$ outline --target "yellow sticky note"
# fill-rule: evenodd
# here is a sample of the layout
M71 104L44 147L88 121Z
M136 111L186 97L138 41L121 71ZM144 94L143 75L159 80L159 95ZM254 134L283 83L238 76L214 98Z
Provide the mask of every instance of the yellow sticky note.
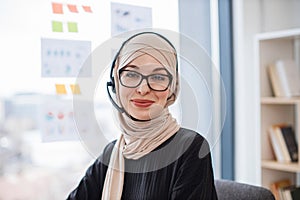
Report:
M63 32L63 26L62 22L56 21L52 21L52 31L55 32Z
M56 93L59 94L67 94L67 92L64 84L57 84L55 85L56 87Z
M78 30L77 23L75 22L68 22L68 31L71 32L78 32Z
M73 94L80 94L81 92L80 93L80 88L78 84L70 84L70 87Z

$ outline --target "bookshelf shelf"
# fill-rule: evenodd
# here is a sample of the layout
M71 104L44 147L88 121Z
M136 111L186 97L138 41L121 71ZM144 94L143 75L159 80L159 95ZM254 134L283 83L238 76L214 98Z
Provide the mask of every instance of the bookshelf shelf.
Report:
M300 167L299 163L282 163L272 160L262 160L261 164L262 168L270 169L275 170L283 171L288 172L293 172L295 173L300 172Z
M268 73L268 66L273 63L279 60L294 60L298 67L300 67L300 29L293 29L274 32L258 34L255 38L255 64L259 80L259 97L257 122L259 132L257 140L260 141L260 157L259 155L260 169L261 185L267 188L271 187L272 183L285 179L289 179L292 184L300 184L300 148L298 148L298 162L285 163L276 161L276 155L270 138L269 129L275 124L288 124L293 127L296 141L300 147L300 96L294 97L275 97L272 87L270 77Z
M296 104L300 104L300 97L261 97L261 104L292 104L290 105Z

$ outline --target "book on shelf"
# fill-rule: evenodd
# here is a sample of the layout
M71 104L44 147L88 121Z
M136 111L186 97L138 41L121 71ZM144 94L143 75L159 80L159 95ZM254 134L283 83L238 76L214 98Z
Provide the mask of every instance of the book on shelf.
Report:
M284 163L293 162L297 162L298 160L298 146L293 129L291 125L283 124L275 124L270 127L268 131L269 131L269 135L272 147L277 161L280 162L286 162Z
M277 60L276 62L272 63L267 67L268 71L269 77L273 92L276 97L287 97L300 96L300 77L299 70L294 60Z
M298 161L298 146L296 140L294 131L292 127L293 126L283 126L280 128L284 139L287 146L287 147L291 161L296 162Z
M272 193L273 193L276 200L281 200L282 198L280 191L281 189L292 185L291 181L288 179L283 179L281 180L276 181L272 183L271 182L270 189Z
M280 200L299 200L300 198L300 187L295 185L292 185L288 186L279 188L279 194Z
M269 131L269 135L273 151L275 155L276 160L279 162L288 162L288 159L285 159L285 157L281 146L279 145L281 145L279 141L280 141L280 137L278 135L275 131L274 127L270 127L268 131Z
M282 162L286 163L291 162L291 161L286 144L285 143L283 136L281 133L280 126L283 126L281 125L272 125L269 129L269 133L271 141L271 142L274 152L276 159L278 162Z
M295 200L299 200L300 198L300 187L297 187L290 191L291 193L292 199Z

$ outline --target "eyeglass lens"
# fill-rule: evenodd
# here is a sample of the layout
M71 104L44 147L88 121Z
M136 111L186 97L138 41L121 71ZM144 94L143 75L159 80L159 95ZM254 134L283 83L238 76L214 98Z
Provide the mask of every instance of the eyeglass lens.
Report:
M148 85L151 89L159 91L163 91L167 89L169 85L171 80L169 75L163 74L151 74L146 76L141 74L138 72L130 70L122 70L120 73L120 79L121 83L123 86L132 88L137 87L142 83L143 79L146 79Z

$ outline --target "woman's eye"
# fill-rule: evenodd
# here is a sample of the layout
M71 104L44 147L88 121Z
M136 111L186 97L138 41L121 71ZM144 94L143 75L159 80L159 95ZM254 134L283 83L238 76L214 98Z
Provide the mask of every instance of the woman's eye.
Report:
M156 81L165 81L166 79L167 78L163 75L155 74L157 75L152 75L151 78L151 80Z
M126 75L127 78L139 78L139 75L137 73L133 72L127 72Z

